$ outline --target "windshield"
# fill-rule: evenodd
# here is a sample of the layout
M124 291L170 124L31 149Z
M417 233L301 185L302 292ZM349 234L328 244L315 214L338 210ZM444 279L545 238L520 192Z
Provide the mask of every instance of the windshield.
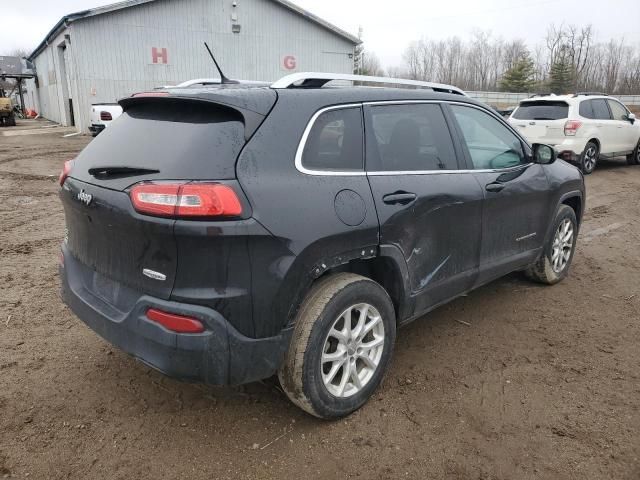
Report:
M514 113L512 118L523 120L553 120L566 119L568 116L568 105L566 102L554 101L537 101L532 102L525 102L521 103Z

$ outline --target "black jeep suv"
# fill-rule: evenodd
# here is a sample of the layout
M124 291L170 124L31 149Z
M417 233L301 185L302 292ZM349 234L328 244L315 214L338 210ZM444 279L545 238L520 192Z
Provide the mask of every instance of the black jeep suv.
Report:
M362 406L378 386L391 359L397 328L454 298L512 271L523 270L532 279L552 285L566 277L572 259L585 198L583 178L577 169L561 161L548 145L529 145L494 110L469 98L453 87L425 83L423 89L327 87L329 76L296 74L297 82L282 80L272 85L223 85L155 91L120 100L124 114L66 165L60 180L67 227L61 266L63 298L76 315L103 338L169 376L215 384L240 384L277 375L290 400L308 412L322 418L345 416Z

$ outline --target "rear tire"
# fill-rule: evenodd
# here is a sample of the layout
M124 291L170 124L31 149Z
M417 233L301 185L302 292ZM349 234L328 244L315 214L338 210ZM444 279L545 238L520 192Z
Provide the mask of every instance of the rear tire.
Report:
M599 156L599 147L595 142L591 141L586 144L586 145L584 150L581 155L580 160L580 168L585 175L592 173L596 166Z
M557 283L564 279L568 274L569 268L574 255L578 231L576 215L573 209L566 205L561 205L556 214L550 238L546 242L542 253L538 260L525 270L525 275L531 280L548 285L552 285Z
M6 118L7 126L16 126L16 120L14 115L13 114Z
M630 165L640 165L640 139L633 153L627 156L627 163Z
M365 277L348 273L339 273L320 280L311 290L300 307L290 345L278 374L282 388L292 402L310 414L323 419L339 418L350 414L364 405L379 385L391 359L396 333L396 323L393 305L386 291L377 283Z

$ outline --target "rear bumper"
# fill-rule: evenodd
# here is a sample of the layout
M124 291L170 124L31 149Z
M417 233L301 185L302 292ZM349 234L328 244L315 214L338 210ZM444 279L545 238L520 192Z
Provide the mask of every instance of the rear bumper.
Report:
M107 299L95 292L94 286L100 282L99 274L90 270L75 259L63 246L64 263L60 268L63 300L82 321L104 339L148 365L169 376L184 380L220 385L246 383L266 378L274 374L281 363L291 335L291 329L283 330L279 336L256 339L245 337L232 327L218 311L205 307L163 300L145 295L139 295L126 287L119 285L109 293L118 300ZM146 318L146 311L150 308L155 308L200 319L206 326L205 332L198 334L180 334L172 332Z
M585 148L588 139L577 137L567 137L560 142L552 144L560 154L560 158L569 161L578 161L581 155Z

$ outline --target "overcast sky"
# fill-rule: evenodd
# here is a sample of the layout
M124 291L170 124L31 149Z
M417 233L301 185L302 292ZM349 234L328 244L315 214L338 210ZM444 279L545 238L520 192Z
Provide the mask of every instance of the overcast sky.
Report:
M353 34L357 34L359 25L363 28L366 48L378 54L384 66L402 65L402 51L410 41L424 36L438 39L456 35L465 38L475 29L491 30L493 35L508 39L521 38L532 46L542 41L549 22L583 25L593 23L599 41L624 37L628 43L640 44L640 0L455 0L451 1L421 0L294 0L294 2ZM24 48L30 52L63 15L77 11L114 2L107 0L2 0L0 38L0 54L9 52L16 48Z

